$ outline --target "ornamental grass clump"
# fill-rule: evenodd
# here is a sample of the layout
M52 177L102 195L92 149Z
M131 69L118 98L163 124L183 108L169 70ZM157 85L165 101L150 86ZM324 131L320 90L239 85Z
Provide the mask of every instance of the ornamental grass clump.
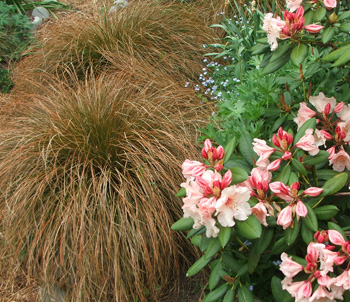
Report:
M3 235L2 253L6 251L9 263L21 263L28 276L34 276L46 287L60 288L66 293L67 301L156 301L168 285L176 286L176 277L183 263L179 254L189 255L195 253L179 236L170 231L169 226L181 216L181 205L173 196L181 177L179 169L180 159L193 150L190 143L195 138L196 126L201 123L201 109L198 99L186 89L175 84L156 90L151 81L146 85L131 84L128 76L113 77L103 76L99 78L91 77L78 85L76 81L74 90L62 82L39 89L46 94L31 96L33 104L24 110L28 113L1 134L0 156L1 202L1 231Z
M122 71L129 63L130 58L136 58L141 64L151 65L155 68L164 71L176 78L183 84L190 79L196 80L202 68L203 44L211 40L213 36L213 32L200 16L199 10L189 10L186 5L177 3L158 3L154 1L133 1L128 6L113 13L106 11L101 13L83 17L77 14L64 22L58 23L49 29L47 33L33 51L33 55L22 63L17 72L28 74L32 72L38 76L43 72L63 74L67 68L73 68L78 72L80 79L84 78L85 71L93 67L95 74L107 69L114 73Z

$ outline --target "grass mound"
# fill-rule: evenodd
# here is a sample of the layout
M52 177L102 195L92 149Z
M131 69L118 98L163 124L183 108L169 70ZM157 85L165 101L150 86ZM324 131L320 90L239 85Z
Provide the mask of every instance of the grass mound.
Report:
M73 89L61 82L40 89L46 93L32 97L35 101L31 107L24 109L29 113L7 131L0 134L0 185L2 194L0 212L4 246L7 250L9 262L21 262L28 274L49 285L55 284L66 291L70 301L136 301L157 300L163 289L171 284L181 270L182 254L192 250L170 229L170 225L181 216L181 201L173 196L182 180L180 168L183 159L194 154L195 125L201 124L201 116L207 116L206 109L202 110L197 98L186 89L174 83L160 89L155 82L131 84L130 77L125 75L117 78L105 76L87 79L83 84L77 80Z

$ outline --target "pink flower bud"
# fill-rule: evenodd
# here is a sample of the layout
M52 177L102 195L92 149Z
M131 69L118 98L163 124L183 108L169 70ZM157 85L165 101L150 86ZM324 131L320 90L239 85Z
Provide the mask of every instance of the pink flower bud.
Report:
M280 159L278 159L274 161L267 166L267 170L269 171L273 171L277 170L280 166L282 159L281 157Z
M342 265L345 261L347 258L346 256L338 256L340 257L335 257L334 259L334 263L337 265Z
M298 182L296 182L291 185L291 189L294 190L298 191L300 188L300 183Z
M212 158L214 161L218 159L218 154L216 149L214 148L212 148Z
M301 6L300 5L295 14L298 19L299 19L303 18L304 12L304 8Z
M326 9L330 10L336 7L337 5L337 1L335 0L326 0L322 1L324 2L324 7L325 5Z
M344 106L344 102L340 102L342 103L337 104L334 109L334 112L337 114L341 112L343 110Z
M291 134L287 134L287 141L288 145L292 144L293 140L293 136Z
M282 159L285 160L290 160L288 159L292 158L292 153L288 151L287 151L283 154Z
M324 109L324 113L327 117L329 115L331 107L331 104L329 103L327 103Z
M342 235L337 231L335 230L330 230L328 231L329 239L333 244L341 246L346 242Z
M309 189L304 190L304 192L303 193L309 196L315 197L319 195L323 192L324 189L323 188L311 187L307 188Z
M335 154L335 146L332 147L327 150L327 152L331 155L327 158L329 159L332 159Z
M333 137L331 134L324 130L320 130L321 134L326 140L330 140L334 138Z
M208 159L208 154L206 150L205 149L204 147L201 152L202 156L204 159Z
M320 32L324 27L325 26L313 24L310 24L306 26L305 25L304 29L311 33L314 33L315 34Z
M284 230L285 229L288 228L291 224L293 220L292 217L292 209L291 205L289 205L286 207L279 213L277 221L277 224L282 226Z
M217 150L218 160L220 160L225 156L225 152L223 147L222 146L218 146Z
M216 164L214 167L215 170L219 172L222 170L223 170L224 166L221 164Z
M308 211L306 207L302 201L300 200L297 201L296 211L297 215L302 217L306 217L306 216L308 213Z
M272 141L273 143L276 147L280 147L280 144L278 139L276 135L274 134L272 138Z
M231 184L232 180L232 174L231 170L228 170L223 177L220 185L221 190L222 190L227 187L227 186Z
M205 151L211 151L212 147L212 144L210 140L208 139L206 139L204 145Z

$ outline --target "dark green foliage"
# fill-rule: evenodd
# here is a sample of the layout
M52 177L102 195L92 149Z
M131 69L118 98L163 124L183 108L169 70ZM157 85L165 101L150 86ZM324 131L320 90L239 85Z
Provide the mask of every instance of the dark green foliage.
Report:
M0 69L0 89L2 93L9 93L14 85L10 77L10 71L6 69Z

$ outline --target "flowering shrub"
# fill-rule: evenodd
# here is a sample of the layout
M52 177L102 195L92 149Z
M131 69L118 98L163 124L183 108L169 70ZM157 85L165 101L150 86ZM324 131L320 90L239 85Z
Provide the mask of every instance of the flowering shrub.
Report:
M249 131L243 131L239 137L231 136L229 142L222 146L215 147L210 139L205 139L201 162L186 159L181 168L185 179L177 196L182 197L184 217L175 223L172 228L179 231L190 230L187 235L204 254L188 269L187 276L193 276L209 265L210 271L207 292L202 302L219 301L312 301L350 301L350 245L349 241L350 219L349 179L350 163L350 107L347 103L348 98L349 50L349 13L346 2L326 1L287 1L287 10L280 16L270 13L265 14L262 28L267 34L267 39L253 46L255 52L264 53L261 63L265 76L278 71L285 82L275 107L279 115L273 119L273 127L255 137ZM323 87L325 71L346 76L341 79L334 75L333 87ZM287 63L291 65L293 76L283 73L288 69L279 69ZM299 85L295 85L294 74L298 74Z

